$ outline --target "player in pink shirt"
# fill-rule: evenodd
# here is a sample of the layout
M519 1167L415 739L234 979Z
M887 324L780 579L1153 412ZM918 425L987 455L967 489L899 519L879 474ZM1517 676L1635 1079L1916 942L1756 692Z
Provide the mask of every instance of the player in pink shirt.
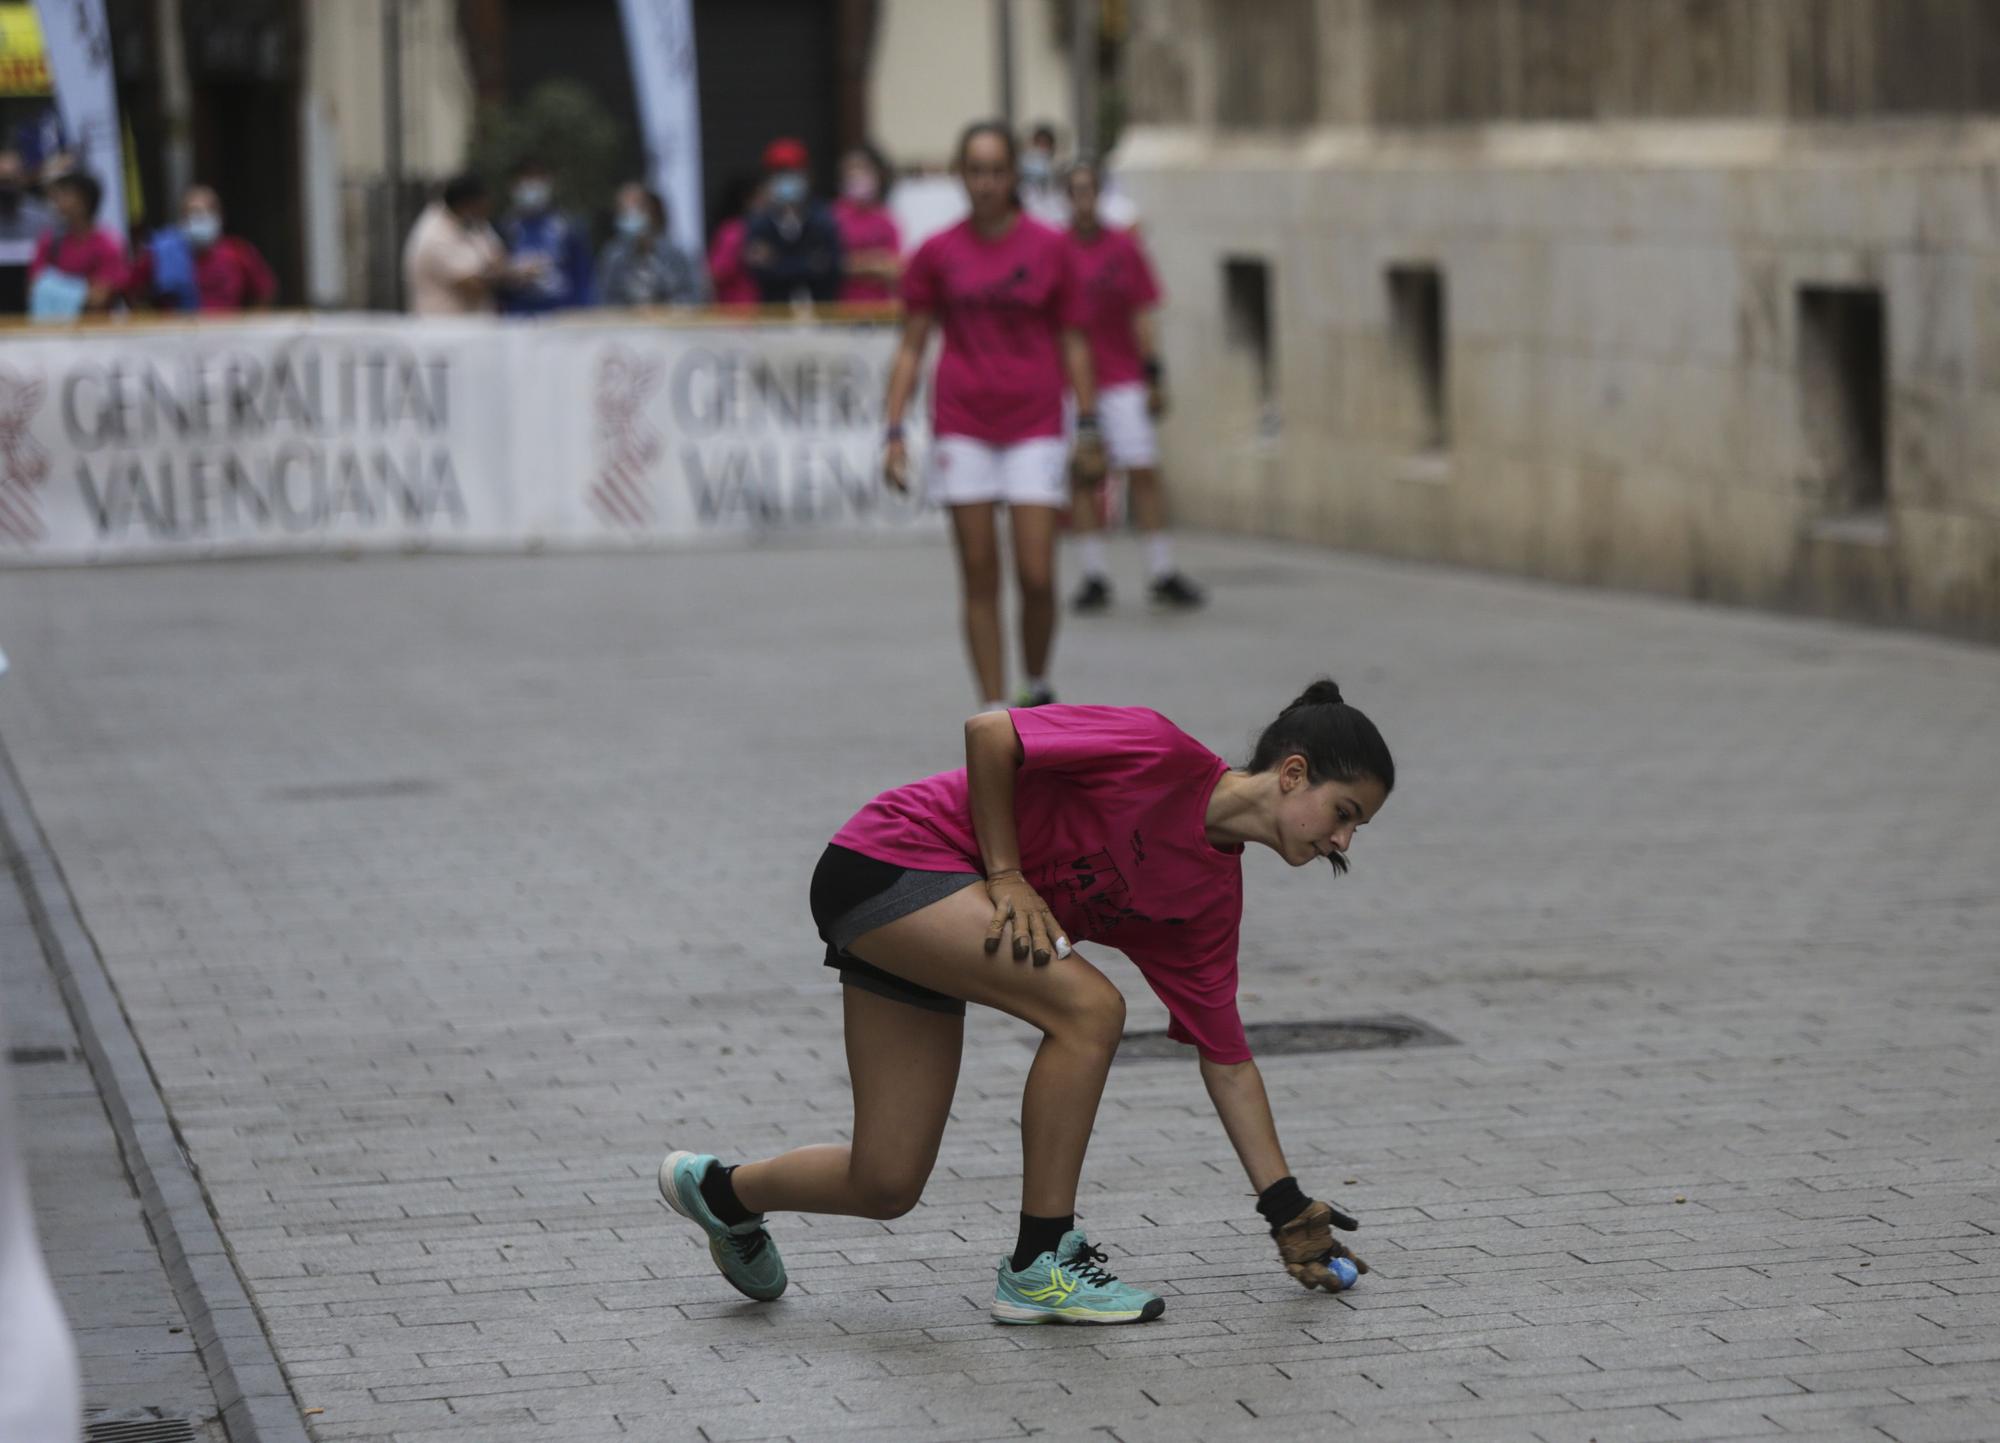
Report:
M1136 233L1104 224L1099 213L1101 174L1093 164L1073 166L1067 180L1072 217L1069 235L1087 311L1086 327L1098 389L1097 406L1110 466L1124 471L1133 518L1146 546L1152 603L1163 607L1190 611L1204 602L1203 592L1176 569L1166 528L1166 503L1159 470L1159 448L1154 423L1166 410L1166 392L1152 313L1162 296L1153 269ZM1110 606L1112 595L1102 535L1101 489L1080 490L1071 514L1085 577L1071 604L1078 613L1101 612Z
M1002 1322L1136 1322L1161 1316L1165 1300L1114 1278L1074 1221L1080 1175L1100 1096L1127 1015L1120 990L1073 945L1092 940L1125 953L1171 1016L1170 1036L1195 1048L1204 1082L1293 1278L1335 1292L1366 1267L1334 1241L1330 1228L1357 1225L1331 1204L1309 1198L1289 1171L1237 1006L1242 851L1249 842L1269 847L1295 867L1325 858L1339 872L1358 828L1378 815L1394 785L1394 763L1378 729L1325 679L1312 685L1265 728L1247 765L1236 769L1153 710L1123 707L1053 706L976 715L965 725L967 767L896 788L871 800L831 840L812 879L811 910L841 981L854 1117L851 1138L729 1168L711 1155L676 1150L661 1163L660 1189L670 1205L708 1231L712 1255L729 1282L752 1298L777 1297L787 1280L764 1217L775 1210L894 1219L917 1205L937 1155L959 1074L965 1002L979 1002L1031 1023L1043 1033L1022 1102L1023 1201L1015 1251L999 1266L993 1315Z
M1033 706L1054 700L1047 679L1056 623L1055 536L1071 488L1067 470L1101 477L1104 463L1095 410L1095 387L1069 248L1063 234L1024 215L1016 195L1017 157L1012 131L995 121L970 125L958 143L957 168L971 205L969 218L924 242L911 260L902 281L906 319L886 398L885 478L899 491L908 485L908 460L902 427L933 328L944 335L933 384L934 422L926 489L949 510L962 581L965 633L981 698L990 709L1004 706L1005 668L1002 646L997 508L1008 506L1021 611L1021 645L1026 683L1018 702ZM1064 437L1065 382L1079 407L1074 464Z
M832 207L840 233L845 269L840 300L849 303L884 303L894 301L902 267L900 233L895 220L884 203L892 177L886 158L874 146L862 146L846 154L841 160L841 194Z

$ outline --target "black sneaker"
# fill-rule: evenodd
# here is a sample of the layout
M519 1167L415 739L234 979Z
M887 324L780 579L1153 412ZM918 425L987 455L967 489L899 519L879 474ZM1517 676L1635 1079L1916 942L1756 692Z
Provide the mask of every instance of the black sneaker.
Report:
M1205 604L1206 594L1176 570L1155 581L1150 588L1150 599L1154 605L1180 610L1194 610Z
M1071 601L1072 610L1079 614L1095 614L1108 610L1112 600L1112 591L1108 582L1103 576L1089 576L1077 590Z
M1032 688L1024 686L1017 692L1014 704L1016 708L1032 708L1053 704L1057 700L1051 688L1044 685Z

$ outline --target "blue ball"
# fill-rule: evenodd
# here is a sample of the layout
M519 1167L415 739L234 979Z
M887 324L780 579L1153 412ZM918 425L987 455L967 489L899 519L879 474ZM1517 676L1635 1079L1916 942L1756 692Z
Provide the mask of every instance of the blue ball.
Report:
M1358 1270L1349 1259L1342 1257L1333 1257L1327 1264L1328 1269L1339 1279L1343 1290L1354 1286L1359 1276Z

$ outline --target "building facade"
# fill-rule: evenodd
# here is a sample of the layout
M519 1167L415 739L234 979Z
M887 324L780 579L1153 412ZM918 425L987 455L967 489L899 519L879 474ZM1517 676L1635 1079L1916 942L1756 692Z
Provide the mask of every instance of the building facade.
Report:
M1562 579L1898 623L2000 641L2000 3L1963 0L1148 0L1132 6L1125 76L1132 117L1119 157L1170 293L1162 329L1178 404L1166 434L1182 514L1203 524Z

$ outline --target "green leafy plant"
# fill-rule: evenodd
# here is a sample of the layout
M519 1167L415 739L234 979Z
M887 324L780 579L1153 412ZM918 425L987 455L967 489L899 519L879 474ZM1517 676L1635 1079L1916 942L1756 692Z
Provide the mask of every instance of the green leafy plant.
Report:
M607 208L616 185L635 174L637 162L629 154L628 138L589 88L573 80L550 80L535 87L519 102L484 108L478 116L468 149L467 168L487 179L503 209L506 183L515 165L532 156L551 166L557 207L590 219Z

